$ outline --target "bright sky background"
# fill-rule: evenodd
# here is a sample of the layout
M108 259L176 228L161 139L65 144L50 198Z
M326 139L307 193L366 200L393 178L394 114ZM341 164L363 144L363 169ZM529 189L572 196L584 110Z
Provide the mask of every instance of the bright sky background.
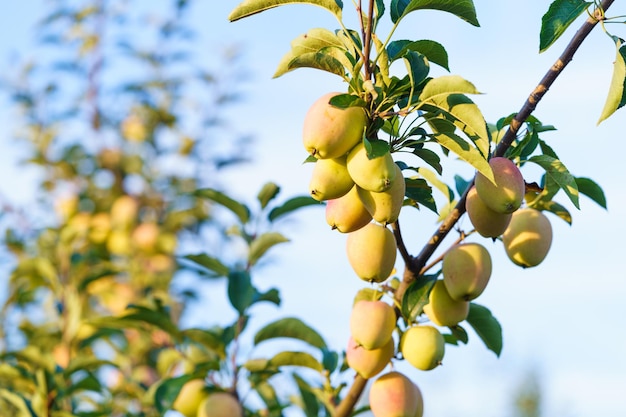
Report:
M544 415L567 417L623 417L626 412L626 335L622 318L626 317L626 271L623 266L626 207L623 167L626 150L623 125L624 109L596 127L607 92L615 51L612 41L597 28L541 103L534 116L559 130L543 135L573 174L592 178L602 186L608 199L608 212L583 196L579 213L561 193L557 199L572 211L573 227L551 215L555 238L547 259L537 268L523 270L509 262L500 244L482 240L491 252L495 268L489 286L477 302L490 308L504 328L504 349L499 359L471 332L468 346L448 347L443 366L429 372L418 372L401 363L396 366L414 378L422 390L428 417L500 417L510 415L512 395L529 370L537 371L543 388ZM337 76L303 68L277 79L270 78L292 39L313 27L337 28L337 21L323 9L307 5L285 6L230 24L226 17L237 1L200 1L193 14L205 38L206 61L213 64L227 45L240 44L250 78L245 87L245 100L228 114L236 132L253 134L255 163L224 174L223 182L234 196L253 202L263 182L273 181L282 186L281 199L307 192L311 167L301 165L306 155L301 143L301 123L310 103L328 91L346 91L346 87ZM538 55L539 26L550 1L504 2L474 0L481 27L476 28L449 14L417 11L405 20L395 39L433 39L443 44L449 53L451 72L472 81L484 95L473 97L490 123L519 109L531 91L563 49L578 22L549 51ZM272 251L272 261L253 276L260 289L276 286L282 291L282 307L258 306L252 329L283 316L298 316L319 330L333 349L342 350L347 342L349 313L354 293L367 285L354 276L345 256L345 236L328 229L322 209L308 208L279 226L292 241ZM27 48L31 43L35 1L0 5L0 65L5 66L10 51ZM0 195L28 202L15 167L7 131L11 127L4 111L0 113L0 162L6 179L0 181ZM409 210L401 216L402 228L411 253L417 253L437 227L431 212ZM224 288L212 285L205 305L190 321L197 324L231 320L224 313ZM539 181L537 170L523 171L528 181ZM346 0L344 15L350 15L352 2ZM444 75L444 71L434 65L432 75ZM626 13L614 5L614 14ZM456 173L451 170L444 175L449 179ZM617 25L611 30L624 36Z

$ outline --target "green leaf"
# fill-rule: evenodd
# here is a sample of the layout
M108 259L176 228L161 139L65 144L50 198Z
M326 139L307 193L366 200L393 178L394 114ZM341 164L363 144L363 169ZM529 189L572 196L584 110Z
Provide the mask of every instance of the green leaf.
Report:
M11 404L17 409L17 413L14 417L36 417L30 412L27 404L25 399L20 395L3 388L0 388L0 398L2 398L6 401Z
M308 57L298 62L298 58L305 56L311 57L317 54L327 55L341 64L341 70L334 67L329 71L341 75L345 73L344 68L352 68L354 64L354 58L350 59L348 52L341 39L334 33L326 29L320 28L314 28L294 39L291 43L291 50L283 56L274 75L274 79L300 66L312 66L302 64ZM313 65L314 68L329 70L326 67L322 68Z
M280 293L277 288L273 288L263 293L257 292L254 298L254 303L263 301L270 302L278 306L279 306L281 302Z
M330 98L329 104L336 107L345 109L351 107L361 107L366 108L367 104L364 100L357 96L345 93L347 94L337 94Z
M422 177L436 188L450 201L454 201L454 194L450 187L437 176L437 174L425 167L419 167L418 172Z
M320 407L312 388L307 381L298 375L294 373L293 377L295 380L299 390L303 405L303 410L307 417L315 417L319 416L319 411Z
M580 177L576 177L575 179L579 192L585 195L591 199L599 205L605 209L607 209L607 204L605 195L601 187L597 183L592 180L588 178Z
M327 9L339 19L341 19L343 5L341 0L244 0L229 14L228 19L232 22L267 10L276 7L289 4L309 4L318 6Z
M229 274L228 291L228 296L231 304L237 311L240 315L244 314L245 310L253 304L256 293L256 291L252 284L250 275L248 271L243 270L241 271L233 271Z
M229 272L229 268L226 266L219 260L204 253L199 254L193 254L184 256L184 260L185 259L189 260L198 265L213 272L218 276L227 276Z
M530 158L528 161L535 163L539 165L546 170L546 175L558 185L564 191L576 208L579 208L578 187L575 178L570 173L561 161L553 157L546 155L537 155Z
M321 371L324 369L322 364L314 357L310 354L305 352L287 351L282 351L269 360L269 364L276 367L287 366L300 366L309 368L317 371Z
M272 182L267 182L258 193L257 198L261 206L261 208L265 208L269 202L277 196L281 188L276 184Z
M440 158L438 154L428 149L422 148L417 148L412 151L413 155L414 154L436 170L439 175L442 175L443 169L440 163Z
M417 317L421 314L425 305L428 304L430 292L437 279L437 275L426 275L420 277L409 285L403 296L401 309L403 317L407 319L407 321L411 323L415 321Z
M459 196L463 195L463 194L471 184L472 182L465 179L458 175L454 175L455 184L455 188Z
M431 101L444 99L451 94L481 94L472 83L457 75L444 75L430 80L426 85L419 97L421 101Z
M171 409L173 404L185 383L195 378L195 376L191 374L186 374L181 376L167 379L161 382L155 393L155 399L154 403L158 412L162 414Z
M405 40L399 40L390 42L387 48L387 53L391 61L394 61L402 57L408 51L413 51L418 52L426 57L428 61L438 65L449 71L448 56L447 52L443 46L439 43L431 40L419 40L415 41Z
M219 191L208 188L196 190L194 194L199 197L208 199L223 206L233 212L239 219L242 224L247 223L250 217L250 211L247 206L231 198Z
M479 26L474 5L471 0L391 0L390 13L393 23L397 23L401 19L411 12L422 9L433 9L448 12L475 26Z
M127 308L129 312L120 317L121 324L128 321L142 321L153 325L166 332L177 339L180 338L181 334L176 324L174 324L166 310L158 309L152 309L147 307L136 305L132 305Z
M389 143L383 140L369 140L364 138L363 140L364 146L366 150L368 159L372 160L376 158L381 157L390 152L390 148Z
M467 321L478 335L483 341L488 349L492 351L499 357L502 350L503 342L501 325L499 323L488 308L474 303L470 303L470 308Z
M548 11L543 15L540 36L540 44L539 48L540 52L547 50L565 31L573 21L577 19L592 3L579 0L554 0L550 6Z
M190 328L188 329L182 330L182 335L194 342L206 348L210 351L218 353L223 360L226 356L226 346L219 334L214 330L195 328Z
M613 114L618 109L626 105L626 48L622 46L623 41L617 37L613 37L617 47L617 51L616 58L614 62L612 78L609 89L609 93L602 112L597 124L599 124Z
M328 72L337 75L341 77L345 77L346 72L344 64L338 59L331 54L327 53L327 49L321 50L322 51L303 53L288 60L289 56L287 56L281 60L278 68L272 78L277 78L282 75L298 68L312 68Z
M264 341L276 338L290 338L300 340L320 349L323 349L327 347L325 342L321 335L314 330L299 319L290 317L291 318L284 318L268 324L257 332L254 338L254 344L256 345Z
M461 326L457 324L458 325L447 327L449 328L451 332L451 336L454 340L455 341L451 343L455 345L457 345L459 341L460 342L464 344L467 344L469 340L469 337L466 330Z
M437 213L436 203L432 195L432 189L427 183L424 179L418 178L405 178L406 187L405 196L419 204L423 205L432 211Z
M289 240L281 234L277 232L268 232L256 237L250 244L248 259L248 264L252 265L256 264L259 259L272 247L280 243L288 242Z
M322 349L323 358L322 359L323 368L328 371L332 373L337 368L339 361L339 357L338 353L327 349Z
M273 222L277 219L298 209L308 206L315 205L319 206L324 207L324 205L318 201L309 196L298 196L288 200L280 206L274 208L269 212L268 217L269 221Z
M428 75L429 71L429 66L428 61L425 56L419 53L414 51L408 50L403 56L412 85L416 87L426 79Z
M552 200L547 201L542 198L538 198L527 206L541 211L547 211L551 212L566 222L571 225L572 223L572 217L569 211L565 207L558 203Z

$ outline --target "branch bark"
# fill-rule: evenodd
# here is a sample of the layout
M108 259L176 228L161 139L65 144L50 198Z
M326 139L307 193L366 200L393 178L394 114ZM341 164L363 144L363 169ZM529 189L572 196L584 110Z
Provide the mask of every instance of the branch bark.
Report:
M507 131L494 151L494 156L502 156L509 149L522 125L536 108L539 102L565 68L588 35L597 24L599 20L592 15L582 25L573 37L561 55L544 76L529 96L520 110L512 121ZM406 248L401 252L406 263L404 277L395 295L397 300L401 300L407 288L414 280L419 278L420 273L430 258L450 231L451 231L465 211L465 202L467 194L473 183L472 181L463 194L455 207L431 237L417 256L413 257L409 254ZM349 416L366 385L367 379L357 375L348 393L336 409L333 417L345 417ZM603 0L599 9L606 11L613 4L614 0ZM399 234L399 229L394 229L395 234Z

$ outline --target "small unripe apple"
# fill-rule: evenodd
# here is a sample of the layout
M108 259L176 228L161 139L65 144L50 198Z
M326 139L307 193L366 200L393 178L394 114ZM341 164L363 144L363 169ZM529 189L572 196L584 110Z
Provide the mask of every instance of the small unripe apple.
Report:
M436 327L426 325L411 326L403 335L400 344L400 350L404 358L412 365L418 369L423 370L431 370L440 365L445 353L445 341L443 336Z
M320 159L315 162L309 186L310 195L315 199L319 201L323 201L338 198L344 195L352 189L355 185L347 170L346 163L346 155L338 158Z
M478 243L470 242L456 245L449 249L444 255L442 265L443 282L451 298L458 301L469 301L478 297L485 289L489 281L492 271L492 264L491 257L487 249Z
M348 152L347 163L347 168L350 175L354 182L362 188L369 191L380 192L387 190L391 185L397 173L397 167L389 151L372 159L369 159L364 143L360 142Z
M477 173L475 179L475 186L478 194L483 202L491 209L499 213L511 213L519 208L524 198L525 192L525 185L523 177L518 167L510 159L503 157L495 157L488 160L493 172L495 184L486 177L480 173Z
M229 393L223 392L214 392L209 395L200 405L197 411L197 417L243 417L243 408L237 399Z
M472 224L478 233L484 237L496 238L503 234L511 219L511 213L499 213L493 210L482 201L474 186L469 191L466 198L465 208Z
M395 265L397 250L395 237L391 231L387 227L374 223L370 223L365 226L355 231L348 234L347 241L347 257L350 264L357 275L362 279L366 281L379 283L387 279L390 275Z
M523 208L514 213L507 229L502 235L502 239L506 253L510 260L516 264L523 267L533 267L539 265L545 258L551 246L552 240L552 229L550 221L541 211L531 208Z
M396 163L396 173L391 185L387 190L380 192L369 191L357 186L359 197L368 211L376 221L383 224L387 224L395 222L398 218L403 205L406 188L406 184L401 169Z
M363 137L368 120L367 116L363 108L357 107L351 107L343 109L332 106L329 102L331 98L341 93L335 92L326 94L315 101L306 114L303 125L303 144L308 153L318 159L338 158L344 155L358 143Z
M179 393L172 406L172 409L178 411L186 417L196 417L201 403L207 398L208 394L205 390L205 383L203 379L192 379L183 385Z
M394 310L392 306L385 302L380 300L359 300L353 306L350 318L350 327L351 335L355 342L366 349L378 349L384 346L392 337L393 330L395 329L397 318Z
M359 229L371 222L372 216L365 207L358 195L357 185L354 185L352 189L345 195L337 199L328 200L326 203L325 214L326 221L332 228L337 230L342 233L349 233Z
M355 342L352 336L349 339L346 354L346 361L349 367L356 371L361 377L368 379L373 377L380 373L390 362L394 355L395 351L395 343L393 337L389 338L388 342L378 349L367 349Z
M145 222L140 224L133 230L132 235L132 242L134 246L143 251L147 252L151 252L155 250L160 233L159 227L156 223L150 222Z
M422 417L424 407L422 394L419 388L407 377L401 373L396 371L392 371L378 377L371 386L369 397L370 408L375 417Z
M122 195L114 201L111 207L110 214L112 225L115 227L126 227L135 221L139 207L138 202L132 197L128 195Z
M466 319L469 313L469 301L459 301L453 300L448 293L443 280L439 280L434 284L429 296L429 302L424 307L423 311L432 322L439 326L453 326Z

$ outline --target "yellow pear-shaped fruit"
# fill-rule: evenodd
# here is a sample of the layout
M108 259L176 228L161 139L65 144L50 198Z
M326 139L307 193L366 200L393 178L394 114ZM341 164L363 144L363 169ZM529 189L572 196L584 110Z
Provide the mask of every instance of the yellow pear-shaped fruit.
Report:
M496 238L501 235L507 227L511 219L512 213L498 213L487 206L482 200L478 194L475 187L472 187L467 194L465 206L466 210L472 224L478 233L484 237Z
M494 175L495 185L486 177L480 173L477 173L475 179L475 186L478 194L483 202L491 209L499 213L511 213L519 208L524 198L525 192L525 185L523 177L518 167L510 160L504 157L495 157L490 159L489 164L491 167Z
M205 383L203 379L192 379L184 384L174 402L172 406L172 409L177 411L187 417L196 417L200 404L207 398L208 394L205 390Z
M208 395L208 397L204 399L197 410L197 417L244 417L243 408L237 399L229 393L223 392L215 392Z
M455 245L446 252L443 258L442 271L444 284L451 298L458 301L469 301L478 297L485 289L489 281L492 271L492 262L491 257L487 249L483 246L477 243L470 242Z
M395 346L394 339L390 338L387 343L380 348L376 349L366 349L354 341L353 337L349 337L348 346L346 352L346 361L349 367L356 371L361 377L368 379L373 377L380 373L390 362L394 355L395 351Z
M110 212L111 222L114 227L126 227L135 221L139 208L138 202L132 197L128 195L122 195L113 202Z
M339 198L344 195L354 187L354 183L347 170L346 163L347 155L338 158L324 159L320 159L315 162L309 186L310 195L316 200L321 201Z
M429 295L429 302L424 307L423 311L432 322L439 326L453 326L466 319L469 313L469 301L459 301L453 300L448 293L443 280L438 280L434 285Z
M350 264L357 275L362 279L366 281L379 283L387 279L392 272L395 265L397 250L395 237L391 231L386 227L372 222L361 228L348 234L347 241L347 257Z
M523 267L533 267L538 265L544 260L548 253L552 242L552 229L550 221L541 211L531 208L523 208L514 213L508 227L502 235L502 239L506 253L510 260L516 264Z
M314 102L306 114L303 125L303 144L308 153L318 159L337 158L344 155L360 141L362 140L368 119L364 109L359 107L351 107L344 109L338 108L329 104L330 99L341 93L335 92L326 94Z
M326 203L325 214L326 221L332 228L337 230L342 233L349 233L359 229L371 222L372 217L361 201L358 195L357 187L355 184L352 189L343 196L337 199L328 200Z
M400 168L396 163L396 174L390 186L387 190L380 192L369 191L357 186L358 193L361 200L373 219L380 223L385 224L393 223L398 219L404 200L406 188L406 184Z
M370 408L374 417L422 417L424 407L422 394L419 388L407 377L401 373L396 371L392 371L378 377L371 386L369 397Z
M350 327L351 335L355 342L366 349L378 349L384 346L392 337L393 330L395 329L397 318L393 307L384 301L378 300L359 300L353 306L350 318Z
M347 169L354 182L362 188L369 191L380 192L387 190L391 185L397 173L397 166L394 162L391 155L388 151L381 156L375 157L371 159L367 156L367 151L363 142L359 142L348 154L347 161Z
M445 341L443 336L436 327L426 325L411 326L403 335L400 344L400 350L404 358L412 365L418 369L423 370L431 370L440 365L445 353Z

